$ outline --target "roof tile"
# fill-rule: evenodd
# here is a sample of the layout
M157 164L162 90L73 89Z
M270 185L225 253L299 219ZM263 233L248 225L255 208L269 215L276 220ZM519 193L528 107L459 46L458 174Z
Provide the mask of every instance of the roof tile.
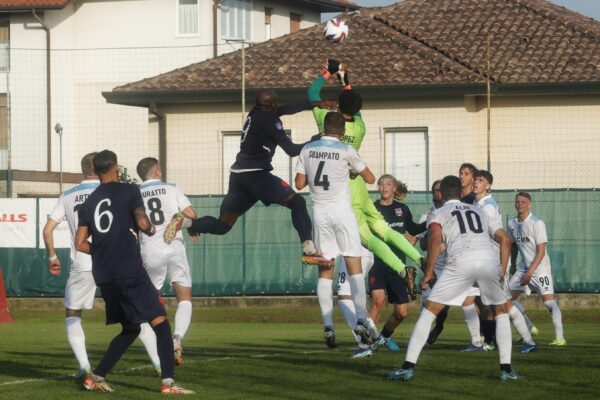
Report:
M600 23L544 0L503 0L485 1L463 0L406 0L393 6L367 9L344 17L350 26L350 37L342 43L333 44L322 39L321 25L250 47L246 51L246 88L274 87L279 88L307 87L326 58L339 58L349 68L353 85L358 86L452 84L484 83L487 79L488 67L487 43L489 34L491 53L490 80L506 84L521 83L600 81ZM239 89L241 85L241 52L238 51L136 82L114 88L115 92L205 90L210 89Z

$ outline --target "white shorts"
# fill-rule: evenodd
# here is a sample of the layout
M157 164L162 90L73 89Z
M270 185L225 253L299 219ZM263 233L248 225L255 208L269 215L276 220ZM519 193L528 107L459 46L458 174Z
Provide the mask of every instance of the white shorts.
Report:
M346 265L342 256L336 258L336 265L339 266L338 272L337 287L337 296L351 296L351 290L348 278L348 274ZM368 276L369 272L372 267L374 263L374 255L369 251L363 247L363 252L361 256L361 260L362 272L365 277Z
M184 287L192 287L191 275L184 244L181 240L175 240L169 245L155 245L142 249L142 253L143 265L156 289L160 291L164 284L166 276L171 284L176 283Z
M64 304L67 309L76 310L88 310L93 308L94 299L96 291L96 285L91 271L71 271L65 287L65 291Z
M437 280L427 300L451 306L462 306L467 295L472 292L473 285L477 284L480 290L480 294L483 304L490 305L498 305L506 303L506 293L504 285L501 282L501 268L497 258L494 254L492 257L476 259L466 258L460 261L456 261L448 260L444 268L441 278Z
M357 257L362 255L362 247L358 229L358 224L355 216L351 208L329 208L327 209L313 209L313 222L314 240L317 250L322 253L325 258L330 259L340 255L344 256Z
M520 291L525 292L528 296L531 292L531 289L534 289L542 296L550 294L554 294L552 274L547 271L538 271L536 270L530 280L529 284L526 286L521 286L520 281L526 273L525 271L516 271L514 275L510 278L509 287L511 291ZM527 293L528 289L530 293Z

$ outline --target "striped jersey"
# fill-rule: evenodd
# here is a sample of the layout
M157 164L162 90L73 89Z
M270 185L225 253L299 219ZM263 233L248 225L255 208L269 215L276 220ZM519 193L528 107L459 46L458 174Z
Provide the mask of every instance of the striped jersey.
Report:
M54 208L48 217L59 223L66 219L71 236L71 245L70 258L71 260L70 271L92 271L92 261L90 255L76 251L75 246L75 235L78 225L78 210L88 197L100 184L99 180L84 180L78 185L64 192L59 198Z
M151 179L142 183L139 188L143 199L147 215L156 229L156 234L150 237L140 232L140 246L165 244L163 240L164 232L173 215L192 205L190 201L180 188L174 184L161 181L157 179ZM176 235L176 239L184 240L180 230Z

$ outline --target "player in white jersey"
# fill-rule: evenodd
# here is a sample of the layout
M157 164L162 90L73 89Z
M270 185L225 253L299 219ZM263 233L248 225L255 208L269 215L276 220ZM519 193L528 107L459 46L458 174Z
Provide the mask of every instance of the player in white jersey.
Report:
M352 298L348 271L343 256L338 256L335 260L335 264L338 268L337 283L338 306L351 330L353 330L357 322L356 312ZM326 345L330 348L335 348L337 345L333 321L333 294L331 290L324 289L318 286L317 294L324 324L324 336ZM374 261L374 254L364 247L362 247L361 262L362 272L364 276L368 276L369 272L373 265ZM362 343L361 337L352 332L359 347L362 350L370 348L368 343ZM332 283L328 279L319 277L319 283L326 282ZM326 297L328 293L330 296ZM332 325L325 325L328 323ZM355 354L361 353L359 351Z
M498 226L502 226L502 220L500 208L498 204L491 194L491 189L493 182L493 175L489 172L485 170L478 170L474 175L473 193L475 193L476 203L484 212L490 221ZM537 351L537 346L533 340L532 336L527 327L524 317L518 308L512 306L510 290L507 285L506 289L508 302L509 315L515 328L522 338L524 343L521 352L526 353ZM474 296L469 296L463 305L466 322L472 337L472 344L466 348L472 348L477 345L476 341L479 340L479 319L476 318L476 310L474 310ZM493 316L490 310L487 316L489 323L493 324ZM482 347L487 350L496 346L490 346L491 343L485 343ZM499 253L499 246L494 242L496 251ZM473 309L469 310L470 305Z
M58 276L61 272L61 263L55 252L53 233L60 223L66 220L71 236L70 263L70 273L66 284L64 302L66 310L65 322L68 341L79 364L79 370L74 376L79 377L85 377L90 374L91 370L85 344L85 335L81 322L82 310L88 310L93 308L96 286L92 274L92 261L90 255L76 251L74 239L78 223L78 210L88 197L100 184L98 177L94 174L93 159L97 153L88 153L81 159L81 167L84 179L80 184L66 191L60 196L43 229L43 236L45 245L49 258L49 269L51 274ZM157 355L154 359L152 355L156 346L154 342L144 343L156 371L160 372L160 363Z
M478 206L461 203L459 199L461 188L460 179L455 176L446 176L441 183L442 196L445 202L444 206L434 211L429 223L427 272L421 283L426 284L433 279L433 271L442 243L446 246L447 261L442 274L433 288L426 305L422 311L410 339L405 361L402 367L394 370L386 376L388 380L410 381L414 376L415 366L436 315L447 305L460 306L464 300L464 293L475 284L479 286L483 303L493 307L496 317L496 334L500 359L500 380L518 379L518 375L511 368L511 332L504 286L505 282L505 273L510 253L510 240L500 225L489 224L486 216ZM493 246L491 237L501 244L501 263Z
M348 184L349 178L349 166L368 183L374 183L375 177L355 150L350 146L339 141L345 130L345 122L341 113L331 112L326 115L324 123L325 134L321 139L307 144L300 153L296 168L295 186L299 190L309 185L313 207L313 222L314 240L318 251L327 259L333 259L339 254L343 255L348 271L352 297L356 311L357 321L354 332L366 342L369 336L369 325L366 307L366 290L361 264L362 247L358 230L358 224L351 206ZM330 287L333 279L333 270L320 267L319 272L320 279L327 279Z
M182 340L190 326L192 311L192 280L181 230L177 230L172 240L167 244L163 238L171 220L175 222L182 221L183 217L189 221L197 217L190 201L176 184L162 182L162 173L159 162L156 158L148 157L139 161L137 168L138 174L143 181L140 188L147 215L156 228L157 235L149 236L140 234L140 246L144 267L157 290L161 290L167 277L176 295L178 303L175 318L173 339L176 365L181 365L183 361L182 354ZM148 324L142 324L142 331L140 335L154 336L154 332Z
M515 205L518 215L508 222L509 233L513 243L511 263L514 267L517 257L517 252L521 257L521 261L516 268L516 272L512 277L509 284L512 296L513 304L524 312L522 304L517 301L519 295L528 287L535 289L541 296L545 305L551 314L555 332L555 339L549 344L555 346L563 346L567 344L563 334L563 329L561 311L555 299L551 269L550 259L547 253L547 233L545 223L537 216L531 213L531 195L526 192L519 192L515 199Z

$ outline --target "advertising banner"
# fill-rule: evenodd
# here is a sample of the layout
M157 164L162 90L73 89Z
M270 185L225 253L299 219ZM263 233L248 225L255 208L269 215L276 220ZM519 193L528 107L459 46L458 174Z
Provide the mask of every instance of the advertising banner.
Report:
M36 199L16 199L4 198L0 200L0 248L36 248Z

